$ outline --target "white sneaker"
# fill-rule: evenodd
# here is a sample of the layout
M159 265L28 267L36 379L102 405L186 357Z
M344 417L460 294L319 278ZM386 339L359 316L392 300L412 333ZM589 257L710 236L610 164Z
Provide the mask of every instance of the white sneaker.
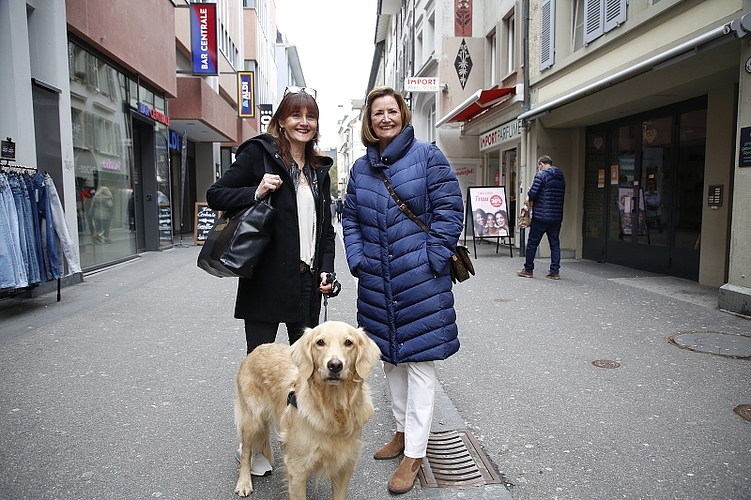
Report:
M271 474L273 469L269 461L261 452L251 457L251 475L262 477ZM242 444L241 442L235 454L236 461L240 462L242 453Z

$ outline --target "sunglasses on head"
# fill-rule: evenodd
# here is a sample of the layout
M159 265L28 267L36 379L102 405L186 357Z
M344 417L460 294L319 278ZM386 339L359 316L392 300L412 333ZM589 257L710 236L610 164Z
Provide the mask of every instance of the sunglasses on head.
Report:
M304 93L311 96L315 100L317 96L317 91L310 87L288 86L284 89L283 98L289 94L293 94Z

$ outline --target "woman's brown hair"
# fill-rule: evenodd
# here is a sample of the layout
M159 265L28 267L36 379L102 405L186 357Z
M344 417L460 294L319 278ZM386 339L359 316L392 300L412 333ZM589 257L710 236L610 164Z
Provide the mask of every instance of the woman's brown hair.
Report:
M373 101L378 98L386 96L392 96L396 101L401 113L402 126L402 130L408 126L411 122L411 112L402 94L387 86L381 86L375 88L370 91L366 99L366 105L363 114L363 125L361 129L361 141L366 147L371 144L380 142L372 126L371 112L373 105Z
M281 157L287 165L291 165L293 161L290 150L290 144L279 122L297 112L301 112L306 109L308 113L312 113L317 121L319 120L319 108L314 98L310 95L304 92L297 93L289 93L283 98L268 124L267 131L275 140ZM308 141L305 146L305 157L312 168L318 168L321 164L322 155L318 153L317 148L319 137L319 129L317 126L316 133L312 140Z

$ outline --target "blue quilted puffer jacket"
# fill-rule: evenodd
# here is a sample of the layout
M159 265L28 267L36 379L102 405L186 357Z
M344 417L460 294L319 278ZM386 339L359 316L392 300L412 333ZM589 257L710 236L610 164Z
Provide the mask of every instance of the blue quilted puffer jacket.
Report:
M565 179L562 171L556 167L552 166L540 171L536 174L532 185L528 191L528 198L534 202L532 213L532 219L554 223L563 221L565 185Z
M463 204L458 181L444 154L434 145L415 140L412 126L408 126L379 154L378 144L368 145L366 155L358 159L351 169L342 222L347 261L351 272L358 280L358 322L378 345L385 361L393 364L439 360L447 358L459 349L459 343L449 265L463 227ZM399 197L430 230L429 235L400 210L384 185L379 171L384 172Z

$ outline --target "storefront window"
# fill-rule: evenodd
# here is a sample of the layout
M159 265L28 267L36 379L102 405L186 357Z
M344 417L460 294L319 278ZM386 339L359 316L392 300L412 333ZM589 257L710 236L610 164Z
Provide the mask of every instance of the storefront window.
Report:
M128 127L128 115L122 111L127 98L124 92L124 77L108 64L71 42L68 50L71 93L71 106L78 226L81 263L84 270L123 258L135 253L135 239L130 217L131 211L132 178L126 132Z
M169 155L168 130L166 126L157 123L156 128L157 194L158 207L159 241L160 247L172 245L172 218L170 196L171 196L170 183L170 166Z

